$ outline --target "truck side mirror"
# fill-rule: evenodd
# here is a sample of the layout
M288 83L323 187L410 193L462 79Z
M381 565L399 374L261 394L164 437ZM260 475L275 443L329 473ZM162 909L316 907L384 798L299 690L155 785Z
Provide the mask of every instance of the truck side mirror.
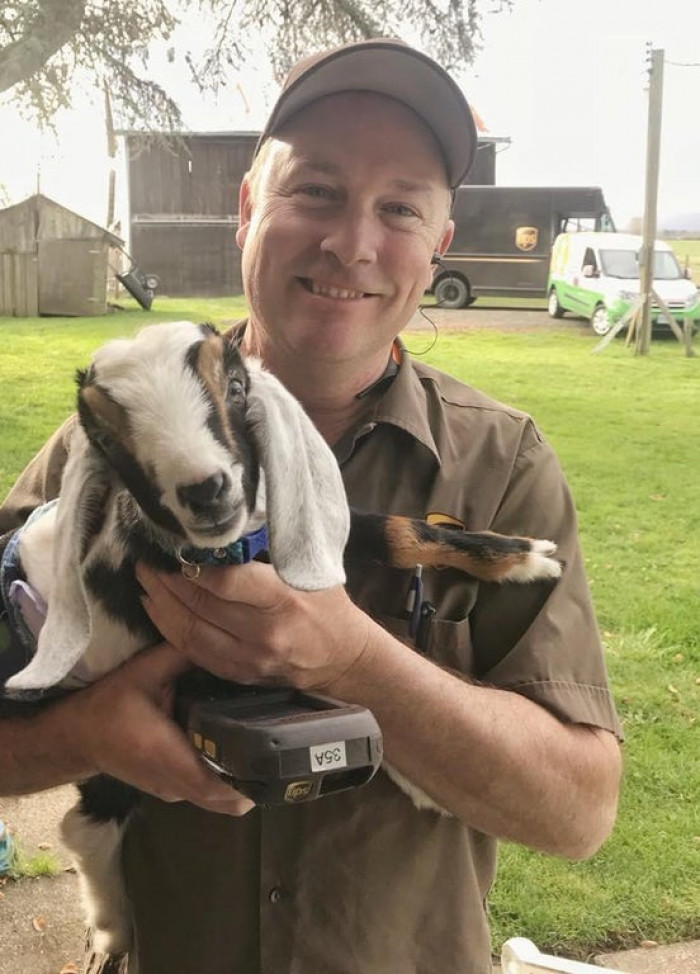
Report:
M686 266L683 271L683 276L688 280L692 280L692 273L690 267Z
M592 265L588 264L583 266L582 271L582 276L586 278L595 278L599 276L597 269Z

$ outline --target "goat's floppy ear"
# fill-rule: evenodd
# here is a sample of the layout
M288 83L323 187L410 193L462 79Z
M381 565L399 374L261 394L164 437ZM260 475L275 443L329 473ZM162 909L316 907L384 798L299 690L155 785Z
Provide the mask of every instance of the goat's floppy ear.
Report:
M47 617L39 635L37 650L30 664L6 682L8 690L34 690L55 686L67 676L87 649L91 635L91 620L83 579L83 563L96 523L101 520L109 486L109 474L106 465L89 443L82 429L77 428L73 437L70 453L64 472L53 537L53 585L49 598Z
M258 363L247 362L250 378L248 401L248 420L264 473L271 559L280 577L295 589L316 590L344 583L343 555L349 531L349 512L343 482L335 457L298 402L275 377L261 369Z

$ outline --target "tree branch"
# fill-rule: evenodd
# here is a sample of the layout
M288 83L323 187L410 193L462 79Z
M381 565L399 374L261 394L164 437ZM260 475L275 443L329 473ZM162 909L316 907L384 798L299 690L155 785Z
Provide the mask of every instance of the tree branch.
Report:
M85 12L86 0L41 0L36 16L27 24L21 37L0 49L0 93L40 71L52 56L74 37L80 26Z

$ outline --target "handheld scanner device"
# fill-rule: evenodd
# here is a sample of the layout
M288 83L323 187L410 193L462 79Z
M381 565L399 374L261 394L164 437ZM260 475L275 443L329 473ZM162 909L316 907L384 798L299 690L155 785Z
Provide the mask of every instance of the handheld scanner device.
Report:
M180 678L175 705L175 717L202 758L221 778L259 805L283 805L308 801L363 785L373 777L382 760L383 748L381 731L373 714L365 708L285 687L249 687L225 681L196 669Z

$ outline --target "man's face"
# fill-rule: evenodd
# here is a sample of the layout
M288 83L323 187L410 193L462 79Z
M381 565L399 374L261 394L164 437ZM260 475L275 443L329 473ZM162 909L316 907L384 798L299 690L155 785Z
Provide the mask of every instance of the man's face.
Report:
M449 220L449 192L442 159L429 131L411 111L392 99L367 93L328 96L297 114L266 148L265 162L252 190L247 180L241 191L241 217L237 240L243 251L243 276L251 312L251 324L266 347L331 363L361 361L366 365L385 356L390 343L411 318L431 277L431 255L448 244L454 228Z

